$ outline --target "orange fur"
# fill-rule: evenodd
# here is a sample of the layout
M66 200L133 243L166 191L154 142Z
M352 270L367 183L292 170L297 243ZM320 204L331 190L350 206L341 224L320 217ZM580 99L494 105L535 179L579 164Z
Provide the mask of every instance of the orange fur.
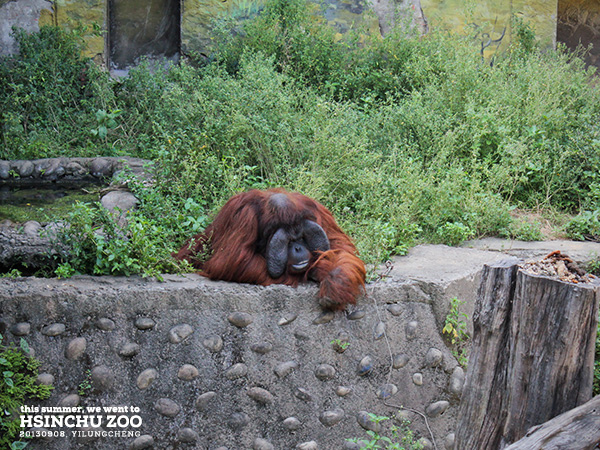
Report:
M357 256L356 248L349 237L340 229L332 215L325 207L314 200L299 193L289 193L282 189L253 190L235 195L226 203L206 230L187 241L174 257L180 260L188 260L202 275L214 279L263 285L282 284L294 286L310 277L320 282L321 303L325 308L338 310L344 308L349 303L354 304L364 288L366 272L364 264ZM330 250L322 253L313 252L308 272L302 274L286 273L274 280L268 273L264 249L273 234L282 226L300 225L304 220L312 220L323 228L330 242ZM287 198L284 207L275 207L268 201L273 194L284 194Z

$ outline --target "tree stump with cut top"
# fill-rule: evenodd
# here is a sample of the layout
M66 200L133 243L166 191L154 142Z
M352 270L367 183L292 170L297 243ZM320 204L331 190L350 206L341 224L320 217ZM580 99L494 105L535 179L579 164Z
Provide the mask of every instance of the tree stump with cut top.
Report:
M529 428L543 423L590 400L592 395L593 369L600 289L597 280L593 280L571 264L571 260L556 251L545 259L558 255L559 262L553 275L546 275L542 269L537 275L527 268L523 269L512 260L484 267L473 319L474 327L472 347L460 409L455 448L459 450L489 450L502 449L525 436Z

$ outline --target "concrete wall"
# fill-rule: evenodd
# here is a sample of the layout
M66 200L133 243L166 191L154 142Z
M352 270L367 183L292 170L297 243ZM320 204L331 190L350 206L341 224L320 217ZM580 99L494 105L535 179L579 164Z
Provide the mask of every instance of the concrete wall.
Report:
M558 22L557 37L558 41L564 43L569 48L574 49L580 46L586 48L592 43L592 47L585 57L587 63L600 68L600 3L595 0L559 0L558 5Z
M350 313L324 314L317 305L315 284L292 288L281 286L262 287L209 281L193 274L185 277L167 276L165 282L137 278L81 277L70 279L0 279L0 332L13 342L25 338L42 363L40 381L56 386L49 401L28 404L33 408L60 406L89 408L118 406L140 408L121 413L128 421L139 415L142 426L109 428L107 413L102 412L102 430L139 432L128 437L101 437L73 436L69 427L45 428L67 434L49 440L35 439L29 446L34 449L105 449L144 448L151 443L156 448L238 449L355 448L344 439L365 436L366 429L376 427L365 414L392 415L402 406L425 412L439 448L450 448L464 374L437 331L430 297L416 283L408 281L369 285L368 294ZM406 413L418 435L432 442L423 419L414 413ZM349 343L344 352L334 340ZM25 416L52 414L29 412Z
M497 50L505 47L511 38L510 21L511 14L516 14L531 22L544 46L554 46L556 39L557 13L557 0L528 2L503 0L496 2L465 2L460 0L340 0L329 0L315 7L315 13L323 16L327 22L342 32L353 26L365 26L374 31L378 29L385 33L393 19L386 19L399 7L398 14L414 14L420 30L425 31L428 23L430 29L440 27L457 32L476 31L477 39L483 44L486 57L490 57ZM10 29L14 24L32 31L42 24L55 24L67 27L96 24L103 30L109 30L108 0L0 0L0 54L14 52L14 43L9 36ZM210 45L210 28L214 19L227 16L246 17L256 12L262 5L262 0L181 0L181 49L185 54L192 51L208 53ZM107 36L90 34L86 38L88 46L86 55L95 58L98 63L108 63Z
M526 1L522 0L507 0L476 2L460 0L421 0L425 16L429 19L430 27L446 29L451 31L475 36L476 40L480 43L485 57L490 58L497 52L507 48L512 36L511 23L511 16L515 15L524 19L534 27L536 36L544 47L554 47L556 40L557 10L557 0Z

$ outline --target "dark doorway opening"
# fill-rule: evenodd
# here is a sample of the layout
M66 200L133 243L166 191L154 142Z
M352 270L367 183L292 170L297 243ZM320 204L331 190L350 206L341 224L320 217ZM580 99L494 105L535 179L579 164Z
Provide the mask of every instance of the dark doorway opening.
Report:
M557 29L557 41L565 44L569 49L574 50L581 46L587 48L591 43L593 47L587 53L585 57L586 63L600 68L600 5L597 1L587 0L558 0Z
M180 27L181 21L180 0L109 0L109 54L111 70L124 70L139 63L141 57L147 57L151 59L164 59L177 60L180 52Z

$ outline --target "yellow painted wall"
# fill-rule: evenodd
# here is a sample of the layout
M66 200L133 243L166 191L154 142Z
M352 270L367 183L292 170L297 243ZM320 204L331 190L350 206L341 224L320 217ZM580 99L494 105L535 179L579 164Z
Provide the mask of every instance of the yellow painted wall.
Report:
M59 25L69 29L73 29L83 25L88 29L84 37L87 44L86 56L94 58L98 62L104 62L105 42L105 36L92 33L94 23L106 31L107 23L106 15L107 11L106 0L54 0L53 13L44 10L39 20L40 26L50 24Z
M556 39L557 0L540 0L536 1L514 0L479 1L467 0L421 0L422 9L429 23L430 29L438 28L473 36L483 46L485 57L490 57L497 51L507 47L511 38L511 18L513 14L526 20L534 29L537 37L544 47L554 47Z
M511 38L510 20L512 13L522 17L534 27L537 36L545 47L555 46L558 0L540 0L536 1L514 0L490 0L486 1L464 0L421 0L422 9L431 29L440 28L475 36L482 46L485 56L490 57L499 49L506 48ZM203 51L210 45L209 30L214 19L232 13L243 16L245 11L255 9L264 0L182 0L181 38L183 51L188 52L192 50ZM92 22L107 30L107 0L54 0L54 12L43 11L39 24L52 23L73 28L79 24L91 26ZM356 14L358 0L326 0L325 16L330 23L342 28L351 26L353 22L367 21L369 28L377 28L375 14ZM89 34L86 38L89 47L86 54L104 62L106 37ZM569 4L581 4L585 7L598 4L598 0L568 0Z

